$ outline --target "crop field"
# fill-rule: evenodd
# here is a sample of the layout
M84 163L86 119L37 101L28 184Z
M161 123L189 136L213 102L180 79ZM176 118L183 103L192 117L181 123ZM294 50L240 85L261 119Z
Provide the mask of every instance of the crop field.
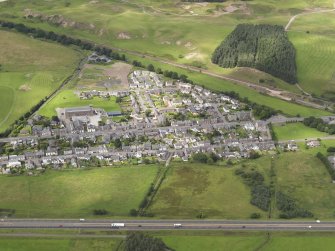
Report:
M6 31L0 31L1 40L0 41L0 61L1 65L0 76L0 131L4 130L17 119L58 87L64 79L70 75L75 68L79 60L80 55L72 49L55 44L35 40L26 36Z
M143 166L141 167L105 168L90 170L56 171L49 171L39 176L16 176L18 177L4 176L0 176L0 189L7 192L3 194L0 204L0 208L16 210L15 217L23 217L38 218L49 217L54 218L58 217L68 218L93 217L92 213L94 209L104 209L110 212L109 216L127 216L131 208L137 208L155 177L158 170L156 166Z
M179 163L181 164L174 164L160 188L149 211L151 211L156 215L163 218L194 218L201 213L210 218L227 218L231 219L244 218L248 218L251 213L257 212L261 213L260 210L250 204L250 192L247 186L244 185L234 173L234 169L230 168L188 163L190 164Z
M288 123L284 125L274 125L273 127L274 133L275 133L278 140L297 140L301 139L314 138L330 136L327 133L321 132L316 129L305 126L303 123Z
M57 115L56 108L76 107L80 106L84 106L91 105L96 108L101 108L108 112L112 111L116 111L120 110L119 105L115 102L116 98L111 96L109 99L104 99L99 97L95 97L92 99L88 99L84 100L79 98L79 96L75 94L73 90L62 90L52 99L41 108L38 113L43 116L50 117Z
M75 0L68 5L63 2L43 2L43 6L39 1L14 1L16 4L2 3L0 7L0 18L28 23L33 26L55 31L125 49L158 56L178 62L208 68L216 72L230 74L246 80L254 79L255 84L264 75L256 71L250 73L248 69L230 70L219 68L210 63L211 54L218 45L234 28L237 23L262 23L286 25L291 16L307 10L315 10L319 8L333 8L333 0L302 0L290 1L286 0L274 1L257 0L248 2L225 1L224 3L184 3L178 0L158 1L141 0L134 3L127 1L93 1ZM313 39L297 38L294 31L289 32L290 38L298 52L297 64L299 81L306 90L321 96L326 90L335 91L329 76L334 57L331 57L333 48L332 43L333 39L330 34L331 28L325 29L332 21L326 18L316 18L307 15L296 18L297 26L304 24L303 30L325 30L325 36L315 38L314 34L310 34ZM326 62L318 63L324 57L318 53L317 60L313 61L309 55L316 53L315 46L319 47L319 44L325 44L329 49L320 48L320 52L327 56ZM31 21L23 18L29 14L41 13L49 21L41 22L36 18ZM298 92L296 88L269 77L276 80L276 87L287 89L291 91ZM65 18L60 26L56 20L49 17L54 14L58 14ZM293 23L292 30L302 30ZM317 22L305 20L310 18L319 19ZM318 90L317 85L322 85L322 90ZM67 25L73 21L75 26ZM21 9L31 9L25 12ZM17 13L15 17L9 14Z

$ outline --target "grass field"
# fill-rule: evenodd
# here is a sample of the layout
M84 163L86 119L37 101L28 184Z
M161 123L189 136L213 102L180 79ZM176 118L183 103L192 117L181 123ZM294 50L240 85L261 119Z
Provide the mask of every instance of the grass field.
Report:
M198 235L190 236L177 235L171 236L165 236L161 239L170 247L176 250L181 251L202 251L206 250L215 251L221 251L225 250L234 251L242 251L255 250L261 243L265 241L265 235L261 234L253 234L255 235L243 234L239 235L233 234L228 234L225 236L196 236Z
M75 68L79 60L80 56L77 52L69 48L63 47L59 45L35 40L26 36L10 32L0 30L0 61L1 65L0 76L0 131L4 130L17 119L58 87L64 79L70 75Z
M333 250L335 242L334 233L320 233L289 232L285 233L275 232L270 233L269 239L267 241L266 233L253 232L243 233L229 232L231 233L213 234L196 234L192 235L192 233L168 236L162 236L162 239L172 248L174 248L178 251L201 251L205 250L218 251L222 251L226 250L233 251L252 251L256 250L263 251L279 251L283 250L294 251L292 250L301 251L312 251L316 250L329 251Z
M50 117L56 115L56 108L76 107L80 106L84 106L91 105L96 108L103 108L106 112L115 111L119 111L120 109L119 105L115 102L116 98L111 96L109 100L97 97L88 100L84 100L80 99L78 95L75 94L73 90L62 90L52 99L41 108L38 113L45 116Z
M210 63L211 54L218 45L234 28L239 23L262 23L286 25L291 16L305 11L320 8L333 8L333 0L300 0L290 1L286 0L274 1L259 0L243 2L229 1L222 3L183 3L178 0L155 1L143 0L134 2L126 1L92 1L76 0L67 5L61 2L30 1L25 0L14 4L4 3L0 7L0 17L18 22L26 22L30 25L71 35L122 48L158 56L178 62L193 65L200 65L218 72L232 74L246 80L257 81L263 74L241 70L237 72L217 67ZM333 60L332 29L333 21L327 17L332 14L317 14L315 15L299 17L292 26L289 35L298 52L297 60L299 80L305 89L319 95L327 91L335 91L335 87L329 77L332 69ZM42 13L47 16L57 14L64 16L67 22L78 22L74 29L69 25L53 25L52 21L41 23L36 20L31 21L23 18L22 9L30 9L34 12ZM297 92L297 88L277 81L276 86ZM308 37L302 34L307 30L318 31L317 40L314 34ZM317 60L310 60L311 56L316 56ZM229 8L237 8L230 13Z
M305 126L303 123L287 123L289 124L281 125L274 125L273 128L275 134L278 140L294 140L312 138L324 137L329 136L329 134L322 132L321 132L316 129Z
M51 251L93 251L91 250L100 251L113 251L118 245L121 239L101 239L79 238L61 238L63 239L55 238L26 238L0 237L0 243L1 251L34 251L38 250Z
M293 153L286 153L278 155L275 161L275 168L277 189L289 195L298 201L299 205L304 208L313 212L316 218L329 219L333 219L335 216L335 194L334 185L331 181L330 176L325 167L315 156L311 150L311 152L303 151Z
M35 177L20 176L16 177L0 176L0 190L9 192L3 194L0 204L0 208L12 209L16 209L15 217L53 217L76 218L92 216L93 209L107 209L111 214L111 216L124 216L128 215L130 209L137 208L147 191L157 172L157 166L145 166L141 167L103 168L101 169L65 171L50 171L45 174Z
M328 251L332 251L335 243L334 233L328 232L272 232L268 235L263 232L251 232L195 231L178 231L177 235L175 231L155 232L151 231L149 234L160 238L171 248L177 251L202 251L206 250L215 251L252 251L257 250L262 251L283 250L312 251L317 250ZM91 233L92 237L20 237L0 237L0 245L2 251L31 251L35 250L62 251L84 251L88 250L103 251L115 251L122 238L97 238L97 234ZM15 231L20 233L20 230Z
M227 219L248 218L252 212L260 212L260 210L250 204L250 191L234 173L234 169L230 168L213 166L188 163L189 164L180 163L173 165L156 196L152 205L149 210L160 217L167 218L195 218L201 212L209 218L225 218Z

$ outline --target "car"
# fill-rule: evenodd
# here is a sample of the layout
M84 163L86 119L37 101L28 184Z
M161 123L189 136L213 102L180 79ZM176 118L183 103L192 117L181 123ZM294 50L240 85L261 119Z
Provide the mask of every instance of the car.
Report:
M313 227L310 225L307 227L310 229Z
M142 227L142 225L138 225L138 227Z
M242 228L246 228L246 226L242 226Z
M63 225L59 225L60 228L64 226Z
M320 220L316 220L317 223L320 223Z
M82 222L85 222L85 219L82 218L78 221Z

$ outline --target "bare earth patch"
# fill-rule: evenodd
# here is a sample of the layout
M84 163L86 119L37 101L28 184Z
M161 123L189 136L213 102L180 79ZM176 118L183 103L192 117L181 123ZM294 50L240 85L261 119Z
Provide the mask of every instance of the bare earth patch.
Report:
M120 81L116 81L120 83L117 87L120 89L128 89L129 87L128 76L132 68L132 66L128 64L119 62L118 62L114 64L110 67L111 68L105 70L105 75L111 79L119 80Z
M26 92L31 90L31 87L29 85L25 84L21 85L19 88L19 90L22 91Z
M190 53L185 56L185 59L189 60L191 59L202 60L204 57L204 55L200 53L194 52Z
M126 40L131 39L131 35L125 32L120 32L119 34L118 32L117 39L121 39Z

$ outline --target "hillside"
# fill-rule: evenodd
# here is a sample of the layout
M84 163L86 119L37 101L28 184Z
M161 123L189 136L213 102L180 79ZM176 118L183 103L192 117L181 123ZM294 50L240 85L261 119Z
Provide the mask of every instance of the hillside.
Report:
M297 82L296 74L295 53L295 49L288 39L283 27L271 25L261 25L241 24L236 27L234 31L228 35L224 41L217 47L212 56L212 62L224 68L245 67L251 67L266 72L284 80L289 83L293 84Z

